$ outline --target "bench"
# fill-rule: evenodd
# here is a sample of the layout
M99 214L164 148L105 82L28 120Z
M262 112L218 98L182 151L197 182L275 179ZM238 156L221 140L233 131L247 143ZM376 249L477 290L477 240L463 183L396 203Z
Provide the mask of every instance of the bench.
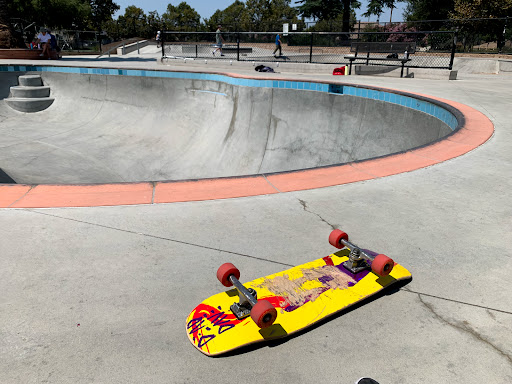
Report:
M355 53L351 55L344 56L345 59L350 61L349 66L349 74L351 74L352 67L352 63L357 60L360 61L365 61L368 66L370 61L394 62L401 63L401 77L403 77L404 67L407 62L412 61L409 57L410 54L414 54L416 50L416 42L352 42L350 51ZM398 57L369 56L372 54L387 54L388 56L392 54L397 54ZM358 56L359 53L366 53L366 56Z
M237 53L238 50L239 50L240 53L252 53L252 48L250 47L241 47L238 49L237 46L226 46L224 45L222 49L224 53Z
M42 49L34 49L14 48L12 49L0 49L0 59L22 59L35 60L39 60L48 59L45 57L41 57ZM50 57L55 60L60 58L59 54L54 50L50 50Z

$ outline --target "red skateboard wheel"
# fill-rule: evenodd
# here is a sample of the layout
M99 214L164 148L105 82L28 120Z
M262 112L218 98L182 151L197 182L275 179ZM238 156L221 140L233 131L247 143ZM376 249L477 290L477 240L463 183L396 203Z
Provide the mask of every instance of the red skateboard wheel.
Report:
M348 234L347 234L339 229L335 229L330 233L329 238L329 243L335 247L341 249L345 247L341 242L341 239L348 241Z
M392 270L394 266L394 261L390 258L385 255L381 254L380 254L375 257L375 258L372 262L372 263L371 267L373 272L380 276L385 276L389 275Z
M217 273L217 277L220 282L225 286L228 287L232 286L232 284L229 280L229 276L234 275L238 280L240 277L240 271L231 263L225 263L218 268Z
M261 300L256 303L251 310L250 314L252 319L256 324L260 328L265 328L271 326L275 321L277 317L277 312L273 305L269 301L265 300Z

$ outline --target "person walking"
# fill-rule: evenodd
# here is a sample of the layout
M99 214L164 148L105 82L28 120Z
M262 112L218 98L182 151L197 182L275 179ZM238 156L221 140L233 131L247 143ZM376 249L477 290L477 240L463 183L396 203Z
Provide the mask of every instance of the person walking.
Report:
M215 56L216 51L220 51L220 56L225 56L222 52L222 48L224 41L224 40L221 34L221 30L222 26L220 25L218 25L218 29L216 31L216 44L217 48L213 51L212 50L212 55Z
M273 53L274 57L280 57L282 55L282 51L281 44L280 36L278 33L276 36L275 43L276 47ZM279 55L277 56L275 55L278 50L279 50Z
M156 37L157 47L158 48L160 48L161 32L162 31L157 31Z

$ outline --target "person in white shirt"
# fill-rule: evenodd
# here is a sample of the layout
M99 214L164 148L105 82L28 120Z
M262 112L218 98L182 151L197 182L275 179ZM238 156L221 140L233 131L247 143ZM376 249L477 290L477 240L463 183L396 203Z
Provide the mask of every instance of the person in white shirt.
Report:
M51 36L46 29L41 29L40 33L37 35L35 44L41 44L41 46L43 50L41 54L38 56L46 56L50 59L50 44Z
M157 48L161 48L160 47L161 31L157 31L156 38L157 44Z

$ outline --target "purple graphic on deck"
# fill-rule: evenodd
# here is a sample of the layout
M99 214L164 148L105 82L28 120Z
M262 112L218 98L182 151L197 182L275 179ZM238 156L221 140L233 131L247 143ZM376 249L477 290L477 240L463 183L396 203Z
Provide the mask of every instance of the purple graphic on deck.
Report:
M345 268L342 264L334 265L331 256L324 257L325 266L314 268L307 268L302 270L303 277L292 280L287 276L277 276L272 279L267 279L261 286L271 291L275 296L261 298L271 302L273 306L287 312L291 312L308 302L316 300L321 294L329 290L342 289L346 289L354 286L370 272L369 270L364 270L355 274ZM323 286L304 290L303 284L309 281L314 281L318 280ZM378 255L374 252L363 250L371 256Z

